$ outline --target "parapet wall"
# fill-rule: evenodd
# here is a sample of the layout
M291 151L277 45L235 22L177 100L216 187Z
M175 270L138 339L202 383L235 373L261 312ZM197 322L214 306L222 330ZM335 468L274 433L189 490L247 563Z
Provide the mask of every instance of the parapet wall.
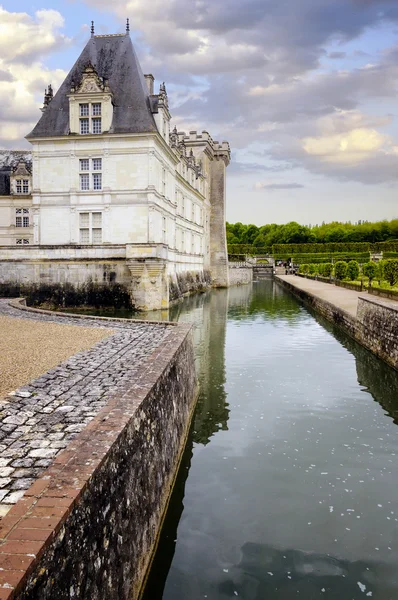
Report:
M342 329L362 345L371 351L395 369L398 369L398 307L390 303L364 296L358 297L358 308L356 317L331 303L295 286L284 280L276 277L275 281L291 292L327 319Z
M192 340L189 325L170 326L170 331L165 340L138 369L132 369L131 376L110 398L106 406L55 460L53 464L31 487L1 522L0 568L0 598L12 600L48 600L76 598L95 600L136 600L148 569L172 487L193 411L197 391Z

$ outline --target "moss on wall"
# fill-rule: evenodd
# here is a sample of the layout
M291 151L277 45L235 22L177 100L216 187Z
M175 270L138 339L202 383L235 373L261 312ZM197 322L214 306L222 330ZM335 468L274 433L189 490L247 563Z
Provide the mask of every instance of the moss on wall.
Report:
M101 284L89 280L83 284L74 285L67 282L63 284L54 283L52 284L24 284L13 282L6 282L0 283L0 297L25 297L26 301L29 306L44 306L50 308L86 307L103 308L107 307L118 308L132 308L130 295L127 287L117 283Z

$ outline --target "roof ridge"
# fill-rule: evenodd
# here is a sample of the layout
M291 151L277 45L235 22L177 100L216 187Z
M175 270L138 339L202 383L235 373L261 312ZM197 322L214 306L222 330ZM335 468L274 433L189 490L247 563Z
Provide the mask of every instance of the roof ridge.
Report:
M92 37L97 38L114 37L126 37L127 34L104 34L102 35L95 35Z

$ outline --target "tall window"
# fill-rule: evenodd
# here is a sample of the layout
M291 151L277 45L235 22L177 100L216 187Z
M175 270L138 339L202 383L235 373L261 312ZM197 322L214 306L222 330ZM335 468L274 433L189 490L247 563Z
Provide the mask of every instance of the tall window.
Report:
M17 208L16 211L15 222L15 226L18 227L28 227L30 226L29 217L29 209L23 208Z
M165 197L166 195L166 169L164 168L162 168L162 193Z
M98 134L102 133L102 118L101 120L102 108L101 103L80 103L79 106L80 134L90 134L88 133Z
M79 167L80 189L81 191L98 190L102 190L102 158L95 158L91 159L79 159Z
M79 239L81 244L95 244L102 243L102 212L81 212L79 216Z
M191 211L191 221L195 222L195 204L196 203L192 202Z

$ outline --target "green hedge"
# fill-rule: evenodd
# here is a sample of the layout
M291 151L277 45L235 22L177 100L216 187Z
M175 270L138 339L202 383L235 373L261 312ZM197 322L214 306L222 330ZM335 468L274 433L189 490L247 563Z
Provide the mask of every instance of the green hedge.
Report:
M263 255L267 255L272 253L272 247L258 247L248 244L228 244L228 254L236 254Z
M272 246L272 251L274 255L283 254L302 254L307 253L316 254L320 253L353 252L369 252L371 249L371 244L367 242L352 243L333 242L335 243L330 243L320 244L316 243L296 244L276 244Z
M335 261L340 260L344 260L347 262L354 260L359 263L368 262L369 260L369 253L321 253L317 254L297 254L291 255L293 262L300 264L301 262L308 263L318 264L319 263L331 262L332 258Z
M253 255L260 254L271 254L278 259L289 258L294 255L311 254L342 254L348 257L352 255L352 253L361 254L367 253L367 258L369 258L369 252L398 253L398 240L390 240L392 241L369 243L371 242L340 242L322 243L288 244L275 244L271 247L259 247L249 244L228 244L228 252L231 254L249 254ZM386 258L395 258L395 256L386 256Z

